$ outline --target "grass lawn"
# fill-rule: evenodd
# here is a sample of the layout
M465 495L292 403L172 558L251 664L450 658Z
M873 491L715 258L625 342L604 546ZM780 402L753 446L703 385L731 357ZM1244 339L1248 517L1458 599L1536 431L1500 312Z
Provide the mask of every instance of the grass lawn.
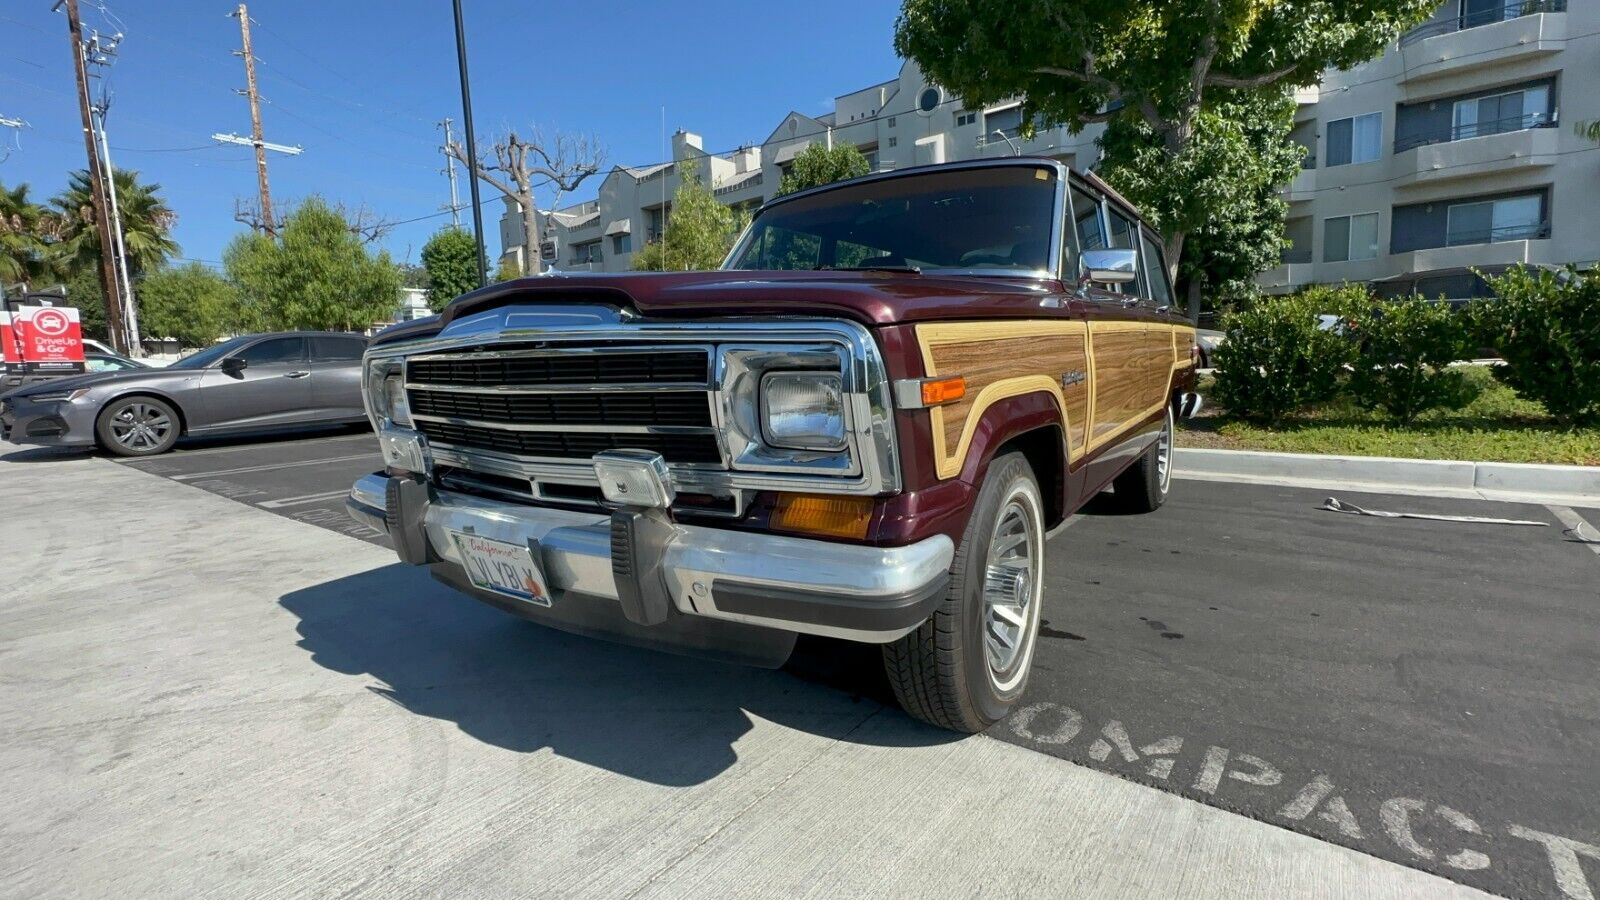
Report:
M1555 425L1539 403L1518 398L1513 391L1494 380L1487 366L1468 369L1469 377L1483 385L1483 394L1471 405L1459 411L1431 411L1405 427L1390 424L1380 413L1368 412L1345 400L1307 412L1275 429L1233 418L1215 406L1203 409L1200 417L1181 422L1176 442L1181 447L1481 461L1552 463L1600 466L1600 428L1566 432ZM1209 380L1203 376L1200 391L1209 401Z

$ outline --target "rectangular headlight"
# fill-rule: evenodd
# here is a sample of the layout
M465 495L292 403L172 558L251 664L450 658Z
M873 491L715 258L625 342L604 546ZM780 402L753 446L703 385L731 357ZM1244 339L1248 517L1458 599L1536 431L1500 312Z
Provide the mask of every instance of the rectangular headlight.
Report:
M769 372L761 380L761 402L763 439L771 446L797 450L838 451L847 447L842 382L838 373L806 372Z
M27 395L26 399L37 402L50 402L61 401L70 402L78 399L90 393L90 388L81 388L74 390Z

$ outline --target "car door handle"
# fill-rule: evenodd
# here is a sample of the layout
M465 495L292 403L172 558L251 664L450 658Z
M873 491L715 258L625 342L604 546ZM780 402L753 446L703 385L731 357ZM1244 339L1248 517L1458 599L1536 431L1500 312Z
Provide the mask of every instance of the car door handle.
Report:
M301 370L302 371L297 371L286 373L285 377L290 378L302 378L307 377L310 373L309 371Z
M1124 298L1121 302L1122 308L1132 308L1138 306L1140 302L1139 298L1135 297L1130 297L1128 298Z

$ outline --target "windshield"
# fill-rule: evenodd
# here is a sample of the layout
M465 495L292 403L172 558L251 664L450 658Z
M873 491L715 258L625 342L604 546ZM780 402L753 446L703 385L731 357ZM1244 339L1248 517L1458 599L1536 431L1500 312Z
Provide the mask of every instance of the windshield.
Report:
M239 347L251 338L247 336L234 338L224 342L196 352L180 359L171 364L168 368L177 369L197 369L206 368Z
M842 186L777 204L760 212L728 267L734 269L915 268L921 270L1003 270L1031 272L1050 269L1050 250L1054 242L1056 174L1053 168L1009 165L936 171Z

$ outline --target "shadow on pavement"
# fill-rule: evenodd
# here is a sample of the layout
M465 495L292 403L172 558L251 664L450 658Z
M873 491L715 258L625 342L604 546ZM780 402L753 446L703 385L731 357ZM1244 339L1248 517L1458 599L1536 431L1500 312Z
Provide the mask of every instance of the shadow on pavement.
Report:
M22 446L0 454L0 462L21 463L56 462L88 458L93 451L88 449L41 446Z
M395 564L286 594L279 603L299 618L300 645L320 665L343 674L372 676L383 684L371 689L415 714L452 722L476 740L524 754L549 747L555 754L648 782L672 786L697 785L728 769L738 760L734 744L752 728L752 716L827 737L846 740L873 715L901 717L905 727L871 730L874 743L898 746L932 745L958 739L958 735L923 726L880 702L888 694L874 648L827 641L802 641L786 670L764 670L649 651L571 635L512 617L435 583L421 569Z

